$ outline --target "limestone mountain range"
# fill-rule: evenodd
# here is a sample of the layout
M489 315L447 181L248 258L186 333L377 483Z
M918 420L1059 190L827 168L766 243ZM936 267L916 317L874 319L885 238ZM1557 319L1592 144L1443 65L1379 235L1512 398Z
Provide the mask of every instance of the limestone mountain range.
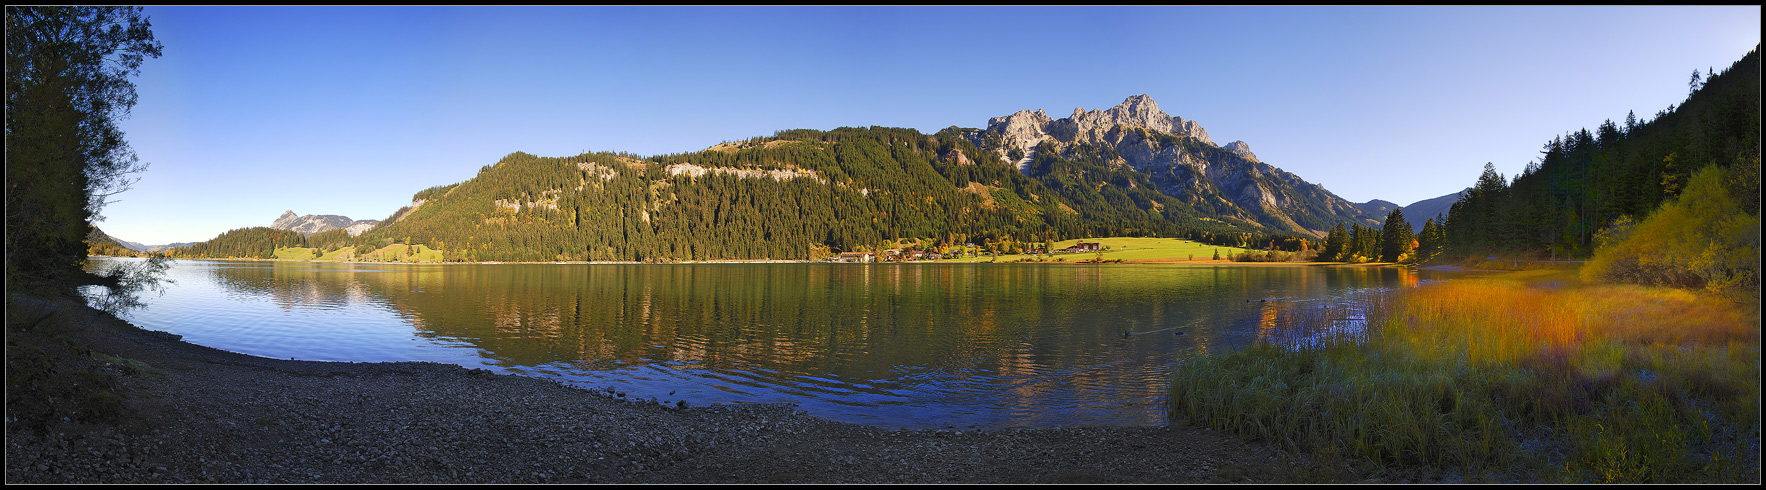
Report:
M1161 192L1180 199L1222 220L1254 223L1274 230L1321 237L1338 221L1352 221L1378 227L1384 218L1279 168L1259 160L1244 141L1234 141L1223 146L1215 145L1199 122L1166 114L1148 94L1132 96L1106 111L1075 108L1071 116L1054 120L1039 108L989 119L986 130L968 135L978 147L994 152L1028 173L1039 149L1051 149L1064 159L1083 158L1090 154L1114 165L1125 165L1148 175Z
M904 217L952 215L934 219L948 225L922 225L916 236L986 233L1002 225L949 231L939 226L969 226L988 220L1032 231L1060 226L1069 233L1084 226L1062 221L1079 216L1099 216L1095 230L1160 226L1133 221L1159 216L1198 230L1220 225L1321 238L1337 223L1351 222L1378 228L1395 204L1379 200L1356 204L1260 159L1243 140L1217 146L1199 122L1163 112L1151 97L1142 93L1102 111L1076 108L1068 117L1055 119L1039 108L988 119L985 129L951 127L933 136L902 128L842 128L834 131L790 130L770 138L718 145L698 154L642 160L608 152L552 159L515 152L466 182L424 190L385 222L334 215L300 215L287 210L269 226L309 235L342 228L352 236L443 241L489 251L480 227L509 227L511 237L498 239L497 254L520 255L506 244L541 239L562 252L540 257L664 257L695 239L663 226L690 230L740 226L722 221L783 219L760 234L802 231L793 239L824 247L866 228L888 235L880 227ZM772 199L865 201L843 205L838 215L793 222L794 213L826 213L828 203L785 209L759 201L698 202L725 191L706 186L731 186L750 181L774 181L773 187L740 184ZM1405 211L1413 224L1436 215ZM938 185L954 185L960 193L944 195ZM981 195L973 204L952 196ZM1457 194L1428 201L1451 204ZM657 212L673 213L669 221L657 221ZM915 174L919 161L936 164ZM903 190L916 195L907 199L893 196ZM423 205L440 198L441 209Z
M273 228L295 231L308 236L316 233L338 229L343 229L351 236L360 235L380 222L377 220L353 220L345 216L337 215L297 215L291 210L287 210L269 226Z

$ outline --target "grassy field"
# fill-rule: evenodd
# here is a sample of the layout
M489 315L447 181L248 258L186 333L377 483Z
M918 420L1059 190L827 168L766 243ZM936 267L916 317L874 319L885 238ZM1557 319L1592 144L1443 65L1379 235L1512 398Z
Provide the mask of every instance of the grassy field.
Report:
M311 260L319 257L320 250L315 248L289 247L277 248L274 252L275 258L281 260Z
M1209 245L1176 238L1116 237L1065 240L1052 243L1055 249L1069 248L1079 242L1098 243L1110 249L1102 253L1102 259L1107 260L1117 259L1126 262L1159 263L1180 263L1185 262L1210 263L1217 249L1221 257L1220 263L1230 263L1228 257L1247 249ZM1043 260L1051 262L1061 259L1065 262L1096 259L1100 254L1093 253L1058 254L1051 256L1042 256ZM1013 262L1028 259L1034 260L1035 256L1027 254L1019 255L1002 254L997 258L997 262ZM994 257L984 256L978 257L966 257L958 259L944 260L939 262L983 262L994 261Z
M1281 342L1263 343L1243 351L1192 360L1178 367L1171 388L1170 410L1191 422L1274 442L1324 458L1372 468L1433 468L1488 481L1693 483L1759 481L1760 318L1757 298L1733 298L1675 289L1576 283L1572 270L1514 272L1490 278L1448 281L1364 298L1368 331L1306 348L1280 347ZM1277 315L1289 331L1304 331L1339 315L1294 305Z
M395 243L358 257L354 250L347 248L330 251L322 251L316 248L289 247L275 249L275 258L282 260L346 260L392 262L441 262L443 257L441 252L423 245L410 246Z

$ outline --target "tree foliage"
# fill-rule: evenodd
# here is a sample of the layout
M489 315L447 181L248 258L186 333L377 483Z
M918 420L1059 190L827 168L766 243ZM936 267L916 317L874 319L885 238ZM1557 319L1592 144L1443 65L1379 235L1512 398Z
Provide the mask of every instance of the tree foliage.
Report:
M1417 240L1418 244L1415 254L1415 262L1421 264L1431 262L1445 250L1446 244L1446 238L1445 229L1439 224L1444 219L1440 216L1426 220L1423 230L1418 233Z
M1760 223L1758 209L1747 209L1743 195L1758 195L1757 179L1759 166L1757 157L1746 165L1728 167L1708 166L1690 177L1686 191L1635 225L1629 218L1617 220L1599 234L1603 243L1581 272L1585 278L1653 285L1707 288L1721 290L1758 290L1760 283ZM1755 184L1751 190L1747 185L1750 174Z
M1410 253L1415 236L1409 223L1403 216L1401 208L1394 208L1389 214L1380 232L1379 245L1379 257L1382 262L1398 262Z
M1541 158L1507 181L1488 164L1474 188L1453 205L1445 224L1450 252L1459 255L1509 254L1564 258L1587 257L1593 252L1596 234L1623 216L1644 217L1688 190L1690 176L1709 166L1744 167L1760 153L1760 98L1759 59L1757 47L1723 72L1693 77L1692 92L1678 107L1670 106L1645 122L1628 113L1622 125L1608 120L1592 131L1585 129L1569 132L1542 145ZM1757 197L1744 198L1743 208L1758 210Z
M107 198L130 187L129 174L144 170L115 124L137 100L130 80L147 57L159 57L162 46L155 40L140 7L44 6L28 7L7 6L5 10L7 52L6 73L6 156L7 178L6 257L9 277L35 282L79 281L88 250L84 241Z
M167 255L179 258L205 257L214 258L274 258L274 250L283 247L304 247L305 240L299 232L266 227L247 227L228 231L211 240L167 251Z

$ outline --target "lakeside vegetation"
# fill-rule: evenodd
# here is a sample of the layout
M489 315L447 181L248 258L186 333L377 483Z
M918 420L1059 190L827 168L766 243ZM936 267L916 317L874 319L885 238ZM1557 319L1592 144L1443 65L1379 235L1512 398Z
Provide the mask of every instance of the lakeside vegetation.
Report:
M1242 351L1191 360L1177 369L1171 389L1171 412L1192 422L1376 470L1395 465L1461 469L1469 477L1496 480L1587 482L1746 482L1758 478L1758 458L1735 452L1759 441L1759 308L1755 302L1710 292L1628 285L1578 284L1570 271L1546 270L1428 284L1401 293L1361 298L1367 317L1365 332L1324 336L1324 343L1295 346L1272 340ZM1329 312L1295 309L1284 313L1291 333L1312 333L1328 324Z

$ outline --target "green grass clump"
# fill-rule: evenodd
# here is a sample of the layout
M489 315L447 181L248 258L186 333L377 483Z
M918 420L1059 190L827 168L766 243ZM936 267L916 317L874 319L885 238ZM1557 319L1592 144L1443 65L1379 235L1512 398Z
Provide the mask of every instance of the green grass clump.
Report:
M1460 280L1426 285L1396 294L1392 300L1369 302L1367 334L1297 347L1272 337L1246 350L1186 361L1173 377L1170 410L1194 423L1282 444L1289 448L1349 458L1374 468L1416 466L1528 476L1533 480L1579 482L1721 482L1757 480L1757 454L1741 454L1759 435L1759 315L1757 305L1681 290L1610 285L1541 287L1504 280ZM1284 314L1272 317L1304 323L1316 315ZM1306 325L1281 325L1286 329L1313 328Z

